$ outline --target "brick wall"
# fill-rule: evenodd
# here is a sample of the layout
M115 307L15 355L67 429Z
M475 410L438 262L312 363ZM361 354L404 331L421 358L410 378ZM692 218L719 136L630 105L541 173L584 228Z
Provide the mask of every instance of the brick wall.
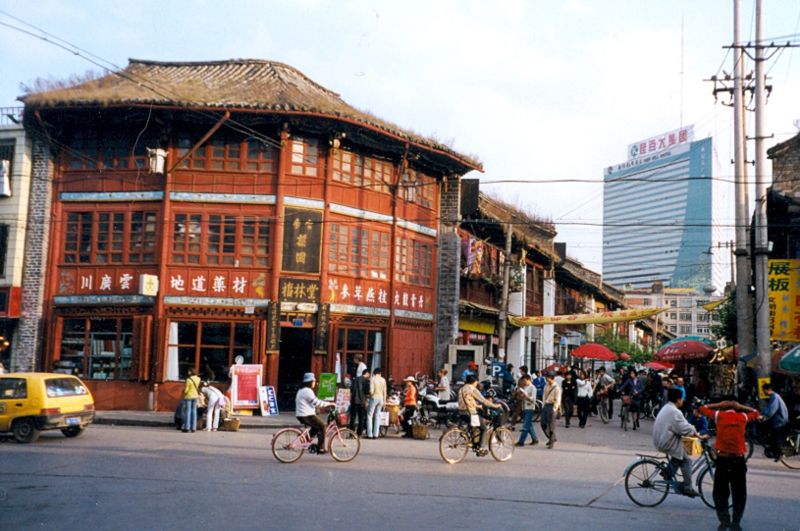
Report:
M49 147L40 139L33 138L32 155L31 183L23 268L21 316L11 358L12 370L30 371L42 368L37 365L41 359L42 318L43 310L44 282L48 256L52 185L52 167Z
M455 175L445 179L443 183L440 198L440 221L438 241L437 306L434 364L434 369L438 369L447 359L449 346L458 333L459 314L461 241L456 231L456 227L460 218L460 177Z

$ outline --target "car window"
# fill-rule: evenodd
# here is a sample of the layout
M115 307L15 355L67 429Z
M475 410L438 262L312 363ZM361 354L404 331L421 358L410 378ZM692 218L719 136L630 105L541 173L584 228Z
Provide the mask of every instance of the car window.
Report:
M18 399L27 398L27 381L23 378L0 378L0 399Z
M88 390L84 386L77 378L50 378L45 380L47 396L50 397L76 396L88 394Z

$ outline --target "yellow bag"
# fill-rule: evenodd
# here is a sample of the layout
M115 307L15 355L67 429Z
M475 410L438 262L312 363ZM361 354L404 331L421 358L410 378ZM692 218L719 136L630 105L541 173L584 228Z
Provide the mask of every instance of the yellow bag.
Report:
M696 457L702 454L702 445L699 438L695 437L683 437L682 442L684 449L689 457Z

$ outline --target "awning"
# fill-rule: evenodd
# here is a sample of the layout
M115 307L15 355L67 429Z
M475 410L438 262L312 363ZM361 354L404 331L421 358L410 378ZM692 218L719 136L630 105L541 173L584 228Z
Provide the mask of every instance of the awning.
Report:
M536 326L548 324L563 324L568 325L608 323L621 322L643 319L665 311L670 308L633 309L605 312L590 314L580 314L553 316L530 316L520 317L510 316L509 321L513 324L520 327L527 326Z
M459 319L459 329L467 331L491 335L496 334L496 323L492 321L462 318Z

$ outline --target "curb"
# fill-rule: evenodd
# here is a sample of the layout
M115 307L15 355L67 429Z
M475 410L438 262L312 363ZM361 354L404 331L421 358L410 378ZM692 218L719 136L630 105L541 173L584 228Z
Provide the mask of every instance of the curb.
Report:
M117 426L152 427L163 427L174 428L174 423L166 421L157 420L141 419L109 418L95 417L93 424ZM284 423L272 425L250 424L246 424L243 422L240 426L240 430L271 429L281 429L291 427L296 427L298 423Z

